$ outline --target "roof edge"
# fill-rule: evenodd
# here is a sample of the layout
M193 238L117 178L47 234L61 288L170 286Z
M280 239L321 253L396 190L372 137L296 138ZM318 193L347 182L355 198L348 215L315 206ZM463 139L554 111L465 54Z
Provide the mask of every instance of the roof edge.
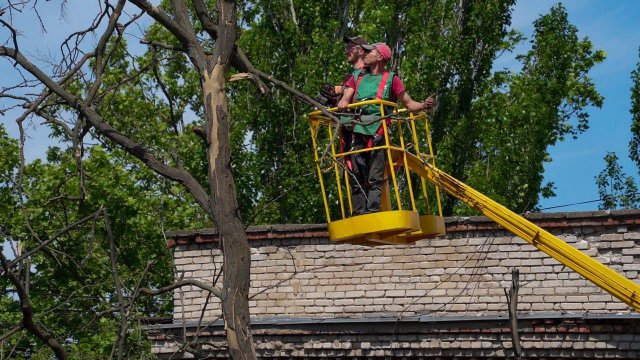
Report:
M508 315L493 314L495 315L469 316L448 315L444 316L424 315L409 316L400 318L394 317L370 317L348 318L300 318L276 317L257 319L252 319L252 328L256 329L265 328L288 328L345 325L384 325L405 323L410 324L464 324L494 322L510 322ZM599 323L607 321L615 323L621 321L627 320L640 321L640 314L631 313L627 314L572 313L564 313L542 312L543 313L518 314L518 321L525 322L543 322L551 320L560 321L572 320ZM196 321L178 322L168 324L157 324L143 326L147 330L157 329L190 328L202 327L203 324ZM206 328L222 328L225 323L221 320L206 324Z
M630 210L618 210L571 212L537 213L522 214L525 218L539 226L549 230L576 227L596 227L640 225L640 208ZM249 226L247 230L248 240L308 238L322 238L328 236L326 224L273 224L269 225ZM446 231L450 233L502 229L494 221L484 216L456 216L454 217L445 217ZM219 234L216 228L206 228L204 229L170 231L165 234L169 238L168 246L173 247L178 244L199 243L217 241Z

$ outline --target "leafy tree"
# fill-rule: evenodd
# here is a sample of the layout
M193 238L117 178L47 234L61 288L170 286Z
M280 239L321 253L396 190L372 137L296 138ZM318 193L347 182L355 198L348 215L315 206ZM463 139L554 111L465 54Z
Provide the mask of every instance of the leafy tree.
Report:
M598 187L601 202L598 209L605 210L609 210L621 208L626 209L640 207L640 194L633 178L625 175L622 168L619 164L617 155L610 151L604 158L606 166L596 178L596 183Z
M596 178L596 182L602 203L599 205L600 209L636 208L640 206L640 194L638 190L637 184L632 176L627 176L619 164L617 154L610 152L604 157L605 163L605 167ZM636 164L640 171L640 61L631 73L632 84L630 99L631 97L631 107L630 112L632 117L631 128L631 132L632 138L629 143L629 156Z
M633 83L631 90L631 107L630 111L632 116L631 132L632 138L629 144L629 156L636 164L640 171L640 60L631 74L631 78ZM640 47L639 49L639 56L640 54Z
M304 2L293 11L285 2L256 2L245 8L243 18L247 26L240 38L240 43L258 67L288 81L307 92L314 92L322 81L338 82L345 69L339 60L340 38L345 30L345 14L357 33L373 41L387 41L395 51L392 67L404 78L408 91L415 97L437 93L439 104L432 120L433 139L439 167L491 196L508 207L521 211L535 208L539 196L553 196L552 184L542 184L543 164L551 160L547 148L569 135L575 137L588 128L587 106L601 106L602 99L588 76L590 69L605 58L604 52L593 49L590 39L578 39L576 27L569 23L565 9L560 4L536 21L532 49L519 57L523 67L520 72L506 71L491 72L494 60L523 40L522 35L509 29L511 9L514 1L421 2L401 1L390 2L360 1L350 2L343 8L328 6L306 7ZM302 176L308 173L309 152L298 147L306 126L304 118L289 118L287 114L299 115L304 112L300 105L285 98L257 98L243 86L232 100L234 114L242 134L250 133L250 142L241 134L235 138L244 140L234 150L248 165L237 177L247 185L240 198L258 208L265 203L270 205L254 221L320 222L324 220L317 197L308 195L318 192L315 178ZM463 214L473 211L452 198L445 198L444 214ZM302 208L295 199L310 199ZM276 46L262 46L265 41ZM256 15L268 13L268 17Z
M9 137L3 124L0 124L0 225L15 222L11 215L15 214L14 210L17 206L18 198L16 193L15 182L19 162L18 141Z
M136 297L135 293L142 288L157 289L172 281L171 259L165 249L162 230L188 224L205 225L204 221L198 224L191 201L184 201L181 189L160 179L144 168L132 170L126 162L111 155L98 146L93 146L82 159L83 181L78 174L78 163L72 152L54 148L50 149L46 162L36 161L24 167L24 193L29 195L25 204L2 214L15 214L18 218L2 222L3 240L17 244L26 249L32 249L35 241L47 241L55 237L61 230L81 221L44 249L44 253L34 255L22 269L22 276L29 278L29 299L34 310L34 316L52 330L52 336L75 342L70 358L105 358L112 352L120 324L114 281L120 281L130 297ZM127 335L126 356L137 358L148 352L148 345L140 331L135 329L141 320L153 316L167 316L172 311L171 296L166 294L157 298L138 297L127 308L131 328L135 330ZM20 341L3 343L5 349L15 348L17 354L35 351L44 351L35 339L22 337ZM15 308L16 287L8 285L8 292L3 300L8 302L6 309ZM19 323L16 311L9 319L0 320L6 330ZM108 212L112 234L108 237L106 225L99 214ZM111 256L116 256L119 279L115 278ZM115 245L115 254L110 246Z
M491 69L496 58L521 38L517 33L509 30L513 1L489 1L483 2L463 1L456 4L451 3L431 4L432 15L426 28L432 30L426 35L408 37L410 46L419 53L423 40L428 50L421 62L403 70L405 74L420 73L420 81L428 85L427 92L437 92L439 104L433 118L433 139L439 166L455 177L474 186L480 185L469 174L474 162L478 160L478 146L482 141L481 137L484 120L477 112L477 100L492 89L488 86L491 79ZM443 211L447 214L469 212L469 208L456 206L457 200L453 198L444 198ZM437 20L442 16L443 21Z
M178 55L189 57L189 66L196 69L205 126L200 139L193 133L185 134L175 121L178 117L174 102L156 112L157 97L146 97L151 88L140 75L153 65L142 64L139 70L123 58L120 46L125 29L135 22L136 16L126 20L122 15L126 0L106 2L89 30L74 33L64 44L62 66L48 74L29 61L20 51L17 33L7 21L1 23L10 30L7 43L15 47L0 46L0 56L10 58L29 78L17 87L3 88L4 93L38 84L45 89L36 96L12 95L8 97L23 101L27 110L24 116L35 115L58 127L58 135L66 137L72 144L68 150L50 152L47 162L22 167L25 177L18 180L33 182L20 189L20 196L28 198L22 226L15 224L6 237L23 243L31 251L10 261L2 256L2 273L13 285L23 309L22 325L33 337L27 347L34 347L40 340L59 358L66 359L70 350L79 357L106 357L104 344L111 344L111 356L128 357L127 338L134 333L127 331L133 310L125 292L136 301L149 269L139 263L153 258L153 252L139 252L141 240L135 237L139 227L144 239L163 238L142 233L147 222L158 218L148 211L138 214L144 217L138 223L133 210L139 205L148 210L154 208L152 203L137 203L135 197L106 190L108 207L100 207L100 197L87 188L89 184L99 191L101 186L109 185L125 191L129 180L142 199L169 189L149 170L182 186L217 226L224 240L223 284L221 289L201 284L220 298L226 317L231 357L255 358L248 322L248 303L250 252L243 225L238 215L234 181L231 173L228 130L229 122L225 85L230 63L243 71L252 67L236 46L235 1L218 2L213 12L204 1L193 1L189 9L184 1L174 1L158 9L146 1L129 1L143 12L153 17L171 33ZM39 304L26 288L36 283L42 288L42 299L71 294L88 306L97 299L100 305L91 309L98 314L115 314L113 321L96 315L101 324L106 320L111 338L102 337L101 343L88 356L72 345L80 342L82 328L76 327L74 333L66 333L77 324L88 325L79 314L56 318L47 309L51 302ZM192 144L198 144L198 151L205 159L206 185L209 191L185 167L179 152L187 152ZM85 158L85 144L95 139L104 143L111 154L125 151L129 160L135 156L137 163L101 156L98 149L89 150L102 165L95 175ZM20 279L15 265L24 263L27 258L35 260L38 276L34 279ZM83 56L77 56L86 33L101 29L96 46ZM79 227L100 216L104 221L101 227ZM7 5L10 11L38 4L22 2ZM100 234L106 245L94 248L94 234ZM101 271L111 273L112 283L101 281ZM202 30L208 34L209 41L201 41L195 33ZM161 245L148 243L152 249L166 256ZM120 96L124 90L131 93L132 103ZM158 136L167 130L176 132L176 137ZM125 265L128 261L136 267L127 275ZM166 269L159 269L165 280L172 275ZM126 284L121 274L137 280ZM51 273L53 282L46 283L47 273ZM94 215L81 218L84 210ZM146 309L150 316L157 312L152 309ZM49 233L56 228L62 235ZM217 20L220 13L228 17ZM147 289L152 295L159 292Z
M483 93L476 108L478 117L485 120L481 124L477 149L479 157L474 160L468 181L496 200L517 211L526 211L534 208L540 196L552 196L552 184L542 185L545 162L551 161L547 148L569 136L576 137L587 129L589 115L585 108L592 106L600 107L603 100L588 75L591 68L605 59L605 53L594 49L589 39L578 39L576 27L569 23L565 9L560 5L555 5L548 14L542 16L534 22L534 37L531 42L533 48L524 55L518 57L522 64L521 73L501 71L495 73L492 80L492 89Z
M236 173L244 185L239 196L245 201L246 219L254 223L297 223L325 221L321 196L317 196L319 188L313 166L312 153L309 149L308 125L305 115L310 108L282 94L282 90L275 89L272 96L256 97L254 92L248 90L245 84L239 83L230 89L235 95L231 100L233 116L236 120L234 153L248 162ZM255 67L289 84L304 93L316 94L323 82L339 82L347 68L342 53L342 37L347 29L343 26L347 19L343 9L330 2L316 2L259 1L246 3L242 13L242 20L246 27L239 39L239 43L252 60Z
M251 3L245 8L243 18L247 26L239 41L257 67L291 83L304 92L314 93L324 81L338 83L347 69L340 52L342 35L362 35L371 41L386 41L395 51L392 68L404 78L408 91L415 97L425 97L433 93L439 93L439 106L434 118L433 135L437 150L439 165L461 179L466 180L465 164L472 160L465 149L475 147L479 119L470 115L473 102L489 77L493 61L516 34L508 31L512 0L495 1L429 2L402 1L384 2L365 0L345 3L339 8L330 3L313 4L301 1L294 11L284 2L260 1ZM265 98L256 100L251 92L239 91L234 114L250 133L253 147L247 151L256 167L247 171L249 187L258 203L270 202L271 206L255 221L319 222L324 220L321 203L317 197L318 189L315 178L307 176L310 163L310 152L300 145L307 132L302 107L286 98ZM300 206L300 199L308 202ZM266 42L275 46L262 46ZM447 211L451 213L453 201Z

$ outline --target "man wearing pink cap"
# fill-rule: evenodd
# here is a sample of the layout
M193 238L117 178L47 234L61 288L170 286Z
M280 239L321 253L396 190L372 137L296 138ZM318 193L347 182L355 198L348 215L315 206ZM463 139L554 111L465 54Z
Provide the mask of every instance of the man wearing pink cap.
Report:
M399 77L392 72L387 71L386 67L392 56L391 50L386 43L376 43L371 45L361 45L365 52L364 62L365 68L358 78L352 77L346 82L343 96L338 104L338 108L345 110L350 102L358 102L377 98L401 103L410 111L415 113L434 107L435 100L431 97L422 102L415 102L406 91L403 83ZM370 151L352 155L354 181L351 181L351 187L353 210L353 215L358 215L380 211L381 192L387 156L383 150ZM376 122L369 124L356 124L353 129L353 150L368 148L384 144L384 138L382 122ZM362 108L362 114L380 116L380 105L367 105Z

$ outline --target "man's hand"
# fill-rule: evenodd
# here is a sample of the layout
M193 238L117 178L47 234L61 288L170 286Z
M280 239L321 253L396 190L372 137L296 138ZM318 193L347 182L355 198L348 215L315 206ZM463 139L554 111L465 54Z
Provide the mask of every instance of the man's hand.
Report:
M347 87L346 88L342 97L338 103L338 109L343 110L347 109L348 106L355 92L355 90L351 88Z
M429 96L423 103L423 109L426 110L432 109L435 107L436 103L436 101L434 97L433 96Z

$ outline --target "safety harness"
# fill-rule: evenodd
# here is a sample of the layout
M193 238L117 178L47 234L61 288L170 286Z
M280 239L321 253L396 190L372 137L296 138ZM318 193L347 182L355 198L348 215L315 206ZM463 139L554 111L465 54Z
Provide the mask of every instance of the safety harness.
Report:
M384 71L378 87L376 95L376 99L382 99L383 94L385 89L385 85L386 85L390 75L390 71ZM366 148L370 148L374 146L373 145L374 138L384 135L384 128L381 122L379 127L373 136L371 136L368 140ZM353 99L352 97L352 102L354 101L361 81L364 77L362 73L358 78L355 85ZM387 124L387 126L391 126L391 120L388 116L385 120Z
M384 71L378 86L376 97L378 99L382 99L384 94L385 86L390 78L388 77L394 75L388 71ZM374 139L384 135L384 128L380 122L380 125L376 131L372 136L368 136L368 141L365 148L372 148L374 145ZM355 102L355 97L356 97L358 88L365 74L360 71L356 78L353 98L352 96L351 102ZM340 136L340 151L343 152L347 151L344 136ZM352 160L350 156L345 156L345 162L347 167L350 171L353 169ZM391 120L388 116L385 120L387 123L387 127L391 126ZM350 142L352 145L353 141L353 137L357 134L352 132L351 136L352 138ZM362 136L367 136L363 134L358 134Z
M389 71L385 71L382 73L382 77L379 84L376 96L377 99L382 99L383 91L384 93L384 88L388 80L390 72ZM357 79L354 90L354 94L352 100L355 100L355 97L357 93L358 88L364 76L364 74L360 74Z

